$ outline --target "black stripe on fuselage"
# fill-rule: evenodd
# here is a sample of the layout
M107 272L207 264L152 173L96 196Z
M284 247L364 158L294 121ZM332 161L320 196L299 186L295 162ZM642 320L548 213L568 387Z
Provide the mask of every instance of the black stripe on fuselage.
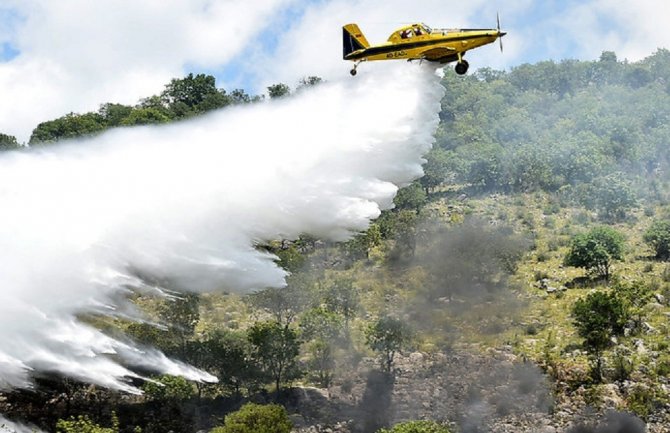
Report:
M450 42L454 42L479 38L487 36L483 35L465 35L467 36L451 37L421 41L395 44L368 48L366 50L356 54L347 56L346 60L357 60L371 56L389 53L402 50L407 50Z

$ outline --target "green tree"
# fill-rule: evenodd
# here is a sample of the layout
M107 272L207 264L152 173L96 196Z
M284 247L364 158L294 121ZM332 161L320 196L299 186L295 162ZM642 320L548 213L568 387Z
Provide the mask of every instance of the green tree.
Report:
M360 303L360 298L358 293L358 289L354 286L354 281L349 278L338 278L326 286L323 294L324 298L324 304L327 310L341 315L344 319L344 327L346 332L348 332L350 322L356 315L358 311Z
M426 156L426 162L423 166L424 172L424 176L419 181L425 192L427 197L435 188L445 182L449 173L449 153L440 147L435 147L430 150Z
M301 335L304 339L309 341L307 347L309 355L308 366L311 372L313 372L320 386L327 387L331 384L335 362L334 354L336 345L341 341L344 329L343 318L341 315L330 311L322 307L316 307L306 312L302 316L300 322Z
M177 342L176 353L184 360L187 356L187 341L192 338L195 332L195 328L200 320L200 315L199 311L200 299L198 295L193 293L183 295L175 296L168 299L160 305L158 313L162 323L169 327L169 331Z
M570 249L564 260L565 265L583 268L599 277L609 280L612 264L614 260L622 260L624 251L624 237L621 233L610 227L604 226L600 226L594 228L588 232L575 235L572 239Z
M166 106L179 118L201 113L209 110L222 107L231 103L230 99L222 92L217 89L215 79L212 75L200 74L194 75L190 72L187 76L181 79L174 79L166 86L160 97L161 102Z
M263 375L274 382L278 396L281 383L296 378L300 376L297 360L300 344L297 333L289 327L273 321L274 322L257 322L248 330L247 335L248 340L252 346L252 358Z
M323 81L320 77L316 76L309 76L307 77L303 77L300 81L297 88L298 91L303 89L317 85L322 83Z
M40 123L33 131L29 140L29 144L33 145L57 141L63 139L78 137L86 135L94 134L106 129L106 125L102 116L97 113L91 113L79 114L71 113L57 119Z
M256 308L264 309L271 313L276 321L285 326L291 324L310 302L313 281L305 273L296 273L287 277L287 286L283 288L269 288L252 294L247 297L248 302Z
M273 99L282 98L290 95L290 88L287 84L279 83L267 87L268 93L270 98Z
M13 136L0 133L0 151L4 150L8 150L17 149L21 147L18 143L16 137Z
M376 433L450 433L449 428L434 421L409 421L397 424L390 429L381 429Z
M634 330L639 332L642 328L644 319L646 315L646 307L653 297L653 292L648 286L641 281L634 281L632 282L618 282L613 288L613 292L624 302L628 316L631 318Z
M68 420L59 419L56 425L57 433L119 433L119 421L115 413L112 413L112 427L106 428L99 425L85 415L81 415L76 418L72 417Z
M373 223L366 231L358 234L344 244L343 247L351 260L358 260L362 258L368 259L371 250L381 244L382 240L382 236L379 224Z
M584 339L584 346L592 358L592 377L599 383L602 379L602 355L604 350L610 346L612 336L621 335L629 315L625 302L614 292L607 293L600 291L588 294L585 298L577 300L572 310L573 319L579 335Z
M406 349L411 339L411 330L405 323L398 319L388 316L383 316L371 324L366 331L366 344L374 351L380 354L380 362L382 370L387 373L391 373L396 353Z
M265 405L261 405L253 403L247 403L237 411L226 416L224 422L223 426L214 428L210 433L290 433L293 426L284 407L275 404Z
M670 259L670 220L658 220L653 222L651 226L646 230L643 236L644 241L655 251L655 257L662 260L666 260Z
M144 382L142 389L149 398L159 401L171 401L175 402L189 399L195 395L194 385L183 377L168 375L168 374L156 377L151 381Z
M150 124L158 124L170 122L171 118L165 113L165 110L153 107L148 107L144 108L134 108L126 117L121 120L119 124L123 126L145 125Z
M111 103L107 103L100 106L98 113L102 118L104 122L107 127L113 127L120 126L124 120L124 119L128 117L133 110L133 107L120 104Z
M394 199L394 203L398 210L412 210L419 212L427 201L427 195L419 183L415 182L401 189L399 189Z
M208 335L206 339L201 343L204 347L204 355L200 362L194 364L216 375L219 379L219 384L232 391L235 396L240 396L242 388L251 384L258 375L254 368L253 364L249 362L251 348L245 334L238 332L218 330Z
M613 220L620 220L625 218L628 211L637 206L637 200L630 181L621 173L614 173L594 180L591 195L591 200L584 204L598 210L598 211L603 218Z

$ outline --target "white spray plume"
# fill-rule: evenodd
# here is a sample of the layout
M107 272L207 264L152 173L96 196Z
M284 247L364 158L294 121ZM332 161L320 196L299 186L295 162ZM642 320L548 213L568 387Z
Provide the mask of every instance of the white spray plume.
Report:
M163 278L186 291L227 290L241 292L284 285L285 272L276 266L275 257L254 248L257 243L307 233L334 240L346 239L353 231L364 230L381 209L390 207L397 187L421 175L421 157L431 146L443 90L433 69L425 65L395 64L345 80L315 86L287 99L225 109L194 120L171 125L117 129L92 138L73 141L24 152L4 153L0 158L0 278L2 294L0 312L0 388L29 387L31 372L54 372L110 388L137 392L125 379L135 376L131 367L149 368L198 380L215 380L212 376L171 360L158 352L143 350L104 334L76 319L82 313L126 315L132 308L124 298L129 288L142 285L132 270Z
M13 422L8 420L1 416L0 417L0 433L44 433L43 431L34 426L29 426L22 424Z

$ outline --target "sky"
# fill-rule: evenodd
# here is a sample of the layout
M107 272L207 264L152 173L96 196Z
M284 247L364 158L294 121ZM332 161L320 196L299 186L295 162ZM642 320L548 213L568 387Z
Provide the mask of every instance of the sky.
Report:
M439 28L476 27L496 27L496 13L500 14L503 30L510 32L504 39L504 54L495 44L467 53L472 68L485 67L508 70L518 65L546 60L597 59L602 51L615 51L620 59L639 60L651 54L657 49L670 47L670 35L662 25L670 21L670 4L653 0L627 1L623 0L549 1L531 0L473 0L466 2L450 0L274 0L99 0L0 0L0 132L16 136L20 142L26 142L37 123L70 113L93 111L106 102L134 104L140 99L160 92L170 79L181 77L190 72L213 74L219 86L227 89L242 88L253 94L263 94L268 85L282 81L294 88L302 77L316 75L326 79L341 79L348 74L351 65L341 60L341 25L351 22L357 22L371 43L383 42L395 28L406 23L420 21ZM374 73L376 66L368 63L358 71Z

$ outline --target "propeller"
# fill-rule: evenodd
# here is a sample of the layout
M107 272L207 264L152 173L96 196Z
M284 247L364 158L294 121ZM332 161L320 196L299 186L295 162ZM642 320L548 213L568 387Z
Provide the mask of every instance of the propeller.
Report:
M506 32L501 32L499 13L497 11L497 26L498 36L500 47L501 54L503 52L503 48L502 37L506 35Z

